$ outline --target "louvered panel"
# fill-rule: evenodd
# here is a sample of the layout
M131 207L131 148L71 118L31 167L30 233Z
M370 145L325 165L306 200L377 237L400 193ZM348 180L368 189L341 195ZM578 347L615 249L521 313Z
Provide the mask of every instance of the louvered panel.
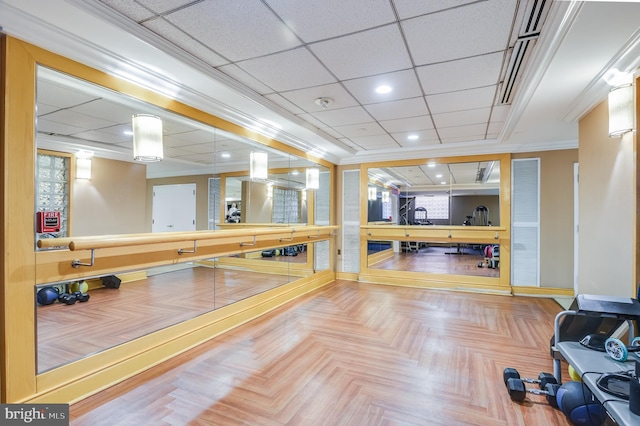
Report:
M511 285L516 286L540 286L540 277L539 266L540 262L539 243L539 214L539 199L539 159L512 160L512 252Z
M360 174L360 170L347 170L343 172L343 217L342 240L342 272L359 273L360 255Z
M220 186L220 178L208 178L209 192L208 217L208 230L214 230L220 222L220 208L219 204Z

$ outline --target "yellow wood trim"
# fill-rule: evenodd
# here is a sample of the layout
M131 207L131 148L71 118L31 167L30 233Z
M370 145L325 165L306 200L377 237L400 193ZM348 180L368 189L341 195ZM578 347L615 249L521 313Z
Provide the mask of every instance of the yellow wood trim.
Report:
M3 191L3 200L1 204L1 231L3 243L1 291L1 311L4 337L0 341L0 396L3 403L24 399L36 391L35 371L36 362L34 346L35 338L35 305L34 301L35 259L33 255L35 235L34 221L35 143L34 139L35 107L35 82L36 68L33 59L25 45L8 36L1 36L0 41L1 56L0 61L0 103L0 158L2 162L2 171L0 175Z
M419 274L413 273L414 276L406 276L399 271L387 271L390 273L384 274L379 274L361 273L358 277L358 281L362 282L405 287L444 290L479 292L491 294L510 295L512 289L501 286L498 279L494 278L479 277L449 276L442 274L435 275L430 279L423 274ZM476 278L484 278L483 281Z
M37 377L38 393L20 402L27 403L71 403L76 402L112 385L125 378L130 377L195 346L275 309L296 298L333 282L336 277L329 271L290 283L197 317L193 319L162 330L45 373L41 374Z
M340 272L336 272L336 279L352 281L358 281L358 274L356 273Z
M574 292L572 288L561 288L539 287L512 286L512 294L519 296L555 297L575 297Z

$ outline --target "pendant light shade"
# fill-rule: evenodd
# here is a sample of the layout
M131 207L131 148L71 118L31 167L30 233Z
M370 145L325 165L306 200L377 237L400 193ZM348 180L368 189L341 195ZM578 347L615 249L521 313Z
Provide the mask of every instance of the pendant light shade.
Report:
M635 129L634 110L634 88L632 84L614 87L610 91L608 96L609 116L609 137L621 137L622 135Z
M384 203L388 203L390 200L390 195L388 191L384 191L380 194L382 194L382 202Z
M250 180L267 180L268 174L268 154L265 152L250 152Z
M162 120L157 116L145 114L139 114L132 117L133 135L133 144L134 160L144 162L155 162L163 159L163 135Z
M377 191L375 187L368 187L368 200L371 201L375 201L377 198Z
M309 189L318 189L319 187L319 169L315 168L310 168L306 169L306 188Z

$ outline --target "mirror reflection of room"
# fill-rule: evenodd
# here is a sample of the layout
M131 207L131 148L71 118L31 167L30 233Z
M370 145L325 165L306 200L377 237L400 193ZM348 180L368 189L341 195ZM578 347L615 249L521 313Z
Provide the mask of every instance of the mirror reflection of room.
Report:
M321 180L323 187L307 188L305 169L315 168L326 172L327 168L268 147L268 168L276 171L261 181L249 179L251 153L258 143L46 68L38 67L36 143L37 151L35 205L42 218L42 226L36 230L36 239L128 234L218 230L225 224L307 223L307 196L315 197L315 192L328 196L328 182ZM313 274L315 259L306 257L309 251L328 257L309 248L316 244L288 244L283 240L282 246L272 249L154 267L143 270L35 286L38 373L46 371L180 323ZM132 146L132 115L140 111L156 114L163 122L164 159L157 163L135 161ZM86 332L58 334L60 324L81 324ZM226 179L225 188L219 188L224 172L237 175ZM116 277L117 287L105 284L105 277ZM85 295L71 305L71 296L77 292ZM61 295L70 295L65 304L58 300ZM56 227L48 226L54 218L58 220ZM57 212L58 216L50 218L49 212ZM66 249L53 247L46 250Z
M427 162L421 165L378 168L369 168L368 199L368 221L370 225L431 226L500 226L500 161L480 161L476 162L444 163ZM458 242L418 241L368 241L368 268L409 271L440 274L448 274L493 277L499 277L499 245ZM393 253L389 257L379 254L384 252Z

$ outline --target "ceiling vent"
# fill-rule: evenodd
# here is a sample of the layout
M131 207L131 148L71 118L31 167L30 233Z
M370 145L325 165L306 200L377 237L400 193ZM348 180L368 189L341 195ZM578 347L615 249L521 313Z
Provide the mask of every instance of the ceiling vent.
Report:
M503 72L501 83L501 87L498 100L499 105L511 104L514 94L527 61L540 34L541 29L548 13L552 0L530 0L518 12L518 16L514 28L518 28L518 22L520 30L519 33L515 34L515 39L512 38L512 46L509 50L510 56L506 68Z

